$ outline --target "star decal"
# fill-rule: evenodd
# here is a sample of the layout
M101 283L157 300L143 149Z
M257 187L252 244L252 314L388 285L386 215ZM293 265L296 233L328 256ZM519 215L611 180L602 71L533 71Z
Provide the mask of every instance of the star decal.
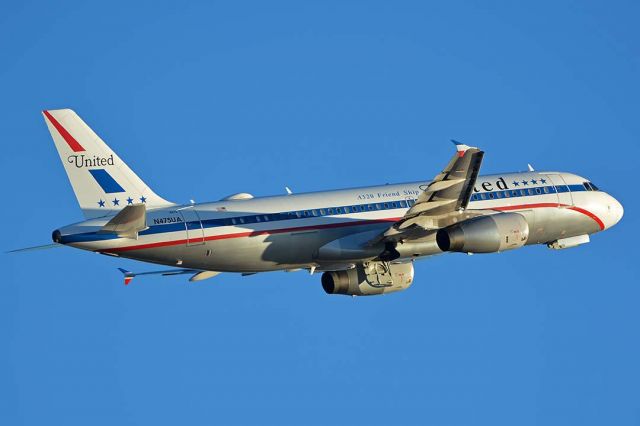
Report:
M134 204L133 203L134 200L131 197L128 197L126 201L127 201L128 205Z
M524 186L527 186L528 185L528 181L524 180L522 182Z
M140 196L140 200L142 203L146 203L146 197L142 196L141 198Z
M99 207L105 207L105 200L104 202L101 198L98 202Z
M515 181L513 183L514 186L519 186L519 182Z
M544 179L540 179L540 181L542 184L546 184L546 180Z
M119 206L119 200L116 198L112 201L114 206Z
M537 185L537 180L533 179L532 178L531 183L535 185L536 183Z

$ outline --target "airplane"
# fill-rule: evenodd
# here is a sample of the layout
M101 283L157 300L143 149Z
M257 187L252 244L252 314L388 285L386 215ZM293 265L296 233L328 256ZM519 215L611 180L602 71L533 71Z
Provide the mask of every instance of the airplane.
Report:
M528 171L479 176L484 151L455 141L456 152L446 166L433 180L307 193L293 193L287 188L287 194L262 197L240 192L214 202L177 204L160 197L135 174L75 112L69 109L42 111L85 220L55 229L51 235L55 246L68 246L112 256L171 266L169 270L136 273L121 269L126 285L138 275L190 275L190 281L200 281L227 272L248 275L262 272L307 270L311 273L322 272L321 283L325 293L358 296L385 294L407 289L414 281L414 260L444 253L496 253L536 244L545 244L552 249L564 249L590 242L590 235L610 228L621 220L624 209L619 202L587 179L571 173L535 171L530 165Z

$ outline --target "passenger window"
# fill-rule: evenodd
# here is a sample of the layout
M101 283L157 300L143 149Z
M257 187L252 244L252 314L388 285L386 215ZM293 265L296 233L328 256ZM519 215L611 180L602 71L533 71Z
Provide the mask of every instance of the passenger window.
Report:
M499 199L503 198L503 195L501 191L499 191L495 193L496 198Z
M504 191L504 196L505 198L509 198L510 196L510 192L508 191Z
M337 214L342 214L342 208L340 207L339 207L335 208L336 215Z
M534 190L530 188L528 190L528 195L534 195Z
M406 208L407 206L406 201L402 200L400 201L400 205L402 208Z
M255 216L256 222L261 222L261 220L260 216Z
M236 219L234 218L232 218L231 221L234 226L236 223Z
M384 209L389 209L389 204L387 203L382 204L384 205Z
M318 211L314 209L312 211L313 216L318 216Z
M526 194L525 190L521 189L520 191L519 189L519 192L521 196L525 196Z
M541 194L542 192L540 188L536 188L535 190L536 194Z
M482 200L486 200L486 198L485 194L480 194L480 199Z
M269 221L269 219L268 215L264 215L264 217L263 215L264 221Z
M488 193L489 199L494 199L494 195L493 193L489 193L489 195Z
M244 224L245 222L243 218L238 218L238 220L240 224Z
M321 216L325 216L326 215L326 211L324 209L320 209L320 214Z
M547 187L543 187L543 190L545 194L548 194L549 192L549 188Z
M327 212L329 215L333 215L334 214L334 210L333 208L329 208L327 211Z

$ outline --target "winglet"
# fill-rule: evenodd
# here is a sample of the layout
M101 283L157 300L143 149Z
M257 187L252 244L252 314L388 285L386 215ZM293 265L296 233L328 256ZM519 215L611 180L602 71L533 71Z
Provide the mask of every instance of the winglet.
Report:
M451 141L456 147L456 149L460 158L464 157L464 155L468 149L478 149L475 147L471 147L465 144L463 144L457 141L452 139Z
M128 285L133 279L136 275L135 273L128 271L122 268L118 268L118 270L122 272L124 276L124 285Z

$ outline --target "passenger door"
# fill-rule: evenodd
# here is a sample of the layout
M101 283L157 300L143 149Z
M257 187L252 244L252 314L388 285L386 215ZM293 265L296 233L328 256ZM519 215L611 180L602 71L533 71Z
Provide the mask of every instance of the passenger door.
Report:
M555 191L558 198L558 203L563 206L573 206L573 198L568 186L560 174L549 174L547 176L551 182L555 187Z
M179 210L180 215L181 215L184 222L186 231L187 239L187 246L199 245L204 244L204 232L201 220L197 211L193 208L188 208Z

